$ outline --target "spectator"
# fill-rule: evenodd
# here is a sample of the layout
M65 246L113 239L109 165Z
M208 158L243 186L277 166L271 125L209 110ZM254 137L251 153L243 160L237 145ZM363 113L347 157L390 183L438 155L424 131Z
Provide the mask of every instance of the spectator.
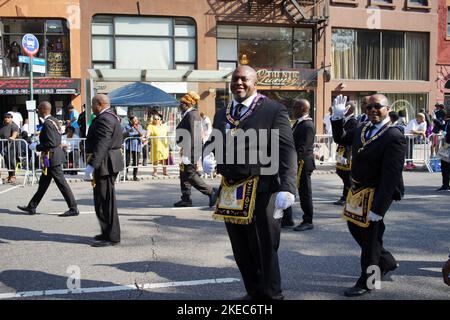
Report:
M200 116L202 120L201 122L202 128L202 139L203 143L207 143L206 142L209 138L212 132L212 123L209 117L207 116L202 112L201 111Z
M324 117L323 119L324 131L326 135L332 135L332 131L331 120L330 121L332 109L331 106L328 110L328 112Z
M14 184L16 181L15 171L16 169L16 144L12 141L2 141L0 144L0 153L4 160L5 165L8 170L8 177L6 181L8 183ZM3 124L0 128L0 139L9 140L13 140L18 138L20 130L18 126L13 122L13 115L9 112L4 115Z
M163 167L163 175L167 176L167 162L169 155L169 151L167 135L167 126L161 123L162 119L160 114L154 114L153 117L152 122L147 128L147 136L150 140L151 146L151 161L154 167L153 176L157 176L157 167L160 163Z
M82 111L77 120L77 124L79 128L79 136L82 138L86 138L86 115L85 104L83 104L82 107Z
M125 127L123 131L125 141L126 165L127 169L126 172L126 180L128 180L128 168L132 159L133 165L133 180L136 181L140 180L137 176L139 161L140 154L142 150L142 145L141 138L145 133L142 127L139 123L139 119L135 116L131 116L129 119L129 124Z
M68 124L75 129L75 133L78 135L79 135L79 126L78 122L79 114L77 110L75 109L73 105L69 105L68 107L69 115L69 119Z
M80 159L79 154L79 149L80 151L79 145L80 139L79 141L79 136L75 134L75 129L70 126L66 128L66 134L62 135L62 143L61 141L63 152L64 150L66 154L67 166L69 168L75 168L80 167L79 160ZM77 171L68 171L68 175L69 174L77 175Z
M399 118L397 124L397 125L405 127L407 126L406 116L406 112L403 108L403 110L399 110L398 113Z
M406 170L411 170L415 168L415 166L413 163L413 154L414 144L421 143L425 142L426 134L426 126L425 115L422 113L418 113L415 119L412 119L408 124L405 129L405 134L407 134L408 150Z
M17 125L18 128L21 128L23 124L23 118L21 113L19 111L18 113L18 108L17 106L13 106L11 111L7 112L11 114L13 118L13 122Z
M423 114L424 114L425 118L426 126L426 137L428 138L432 132L433 124L431 117L425 110L426 109L421 109L419 112Z

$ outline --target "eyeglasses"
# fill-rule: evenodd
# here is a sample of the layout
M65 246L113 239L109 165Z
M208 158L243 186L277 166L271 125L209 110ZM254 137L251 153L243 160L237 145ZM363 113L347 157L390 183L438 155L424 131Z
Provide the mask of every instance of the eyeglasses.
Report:
M374 104L370 104L366 106L366 110L370 110L369 111L373 109L373 108L377 110L379 110L385 107L387 107L387 106L382 105L378 103Z

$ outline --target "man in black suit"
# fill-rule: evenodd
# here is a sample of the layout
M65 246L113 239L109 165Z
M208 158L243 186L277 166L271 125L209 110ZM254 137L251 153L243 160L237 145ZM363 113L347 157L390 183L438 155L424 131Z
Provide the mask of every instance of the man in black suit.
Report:
M383 248L383 236L385 229L383 219L393 200L400 200L404 193L402 173L406 149L406 140L401 131L395 126L391 126L388 114L390 110L387 97L378 93L370 97L367 109L370 122L357 128L345 132L343 126L343 120L346 107L346 97L338 96L333 102L333 138L339 144L352 146L352 160L351 173L353 185L351 190L374 190L372 202L368 201L367 218L368 225L361 226L354 222L348 221L349 230L361 249L361 274L355 286L345 291L345 296L359 296L369 292L373 288L372 283L368 284L369 276L377 267L382 276L395 269L399 266L391 253Z
M358 126L362 125L368 122L369 120L368 112L366 109L367 106L369 102L370 96L365 96L362 98L361 107L361 113L358 117L357 120Z
M182 154L180 168L180 183L182 196L180 201L173 203L175 207L192 207L191 192L192 186L205 195L209 196L209 207L213 206L217 199L217 189L207 185L200 175L197 170L197 162L200 158L202 154L202 138L201 119L197 109L195 107L200 99L200 96L195 92L191 91L181 98L179 107L182 113L182 119L176 128L177 144L182 146Z
M336 174L342 179L343 183L343 190L341 198L333 203L336 205L344 205L347 197L348 191L351 187L351 177L350 173L351 167L351 146L339 145L338 143L337 152ZM349 131L358 126L358 123L354 115L355 107L356 107L354 102L351 101L347 103L347 110L345 114L344 123L344 131Z
M222 200L226 203L229 197L239 198L239 189L233 189L243 181L255 189L250 201L254 204L254 210L237 210L241 215L238 219L231 215L223 218L230 240L234 256L242 276L247 293L244 299L283 299L280 272L277 253L280 239L280 219L273 218L294 203L296 187L295 180L297 163L294 143L287 110L283 105L257 93L256 89L257 75L255 70L247 66L240 66L233 73L231 81L231 89L234 98L231 104L216 113L213 123L213 132L209 140L205 145L203 167L206 173L212 173L217 160L217 171L222 175L221 192L214 216L217 220ZM267 155L270 147L270 163L265 163L259 158L255 161L250 160L252 152L261 152ZM265 144L262 140L240 139L246 135L260 132L268 136ZM216 160L211 156L210 151L214 152ZM271 138L275 141L273 147ZM231 153L233 157L227 157Z
M123 158L121 150L123 141L122 130L120 124L120 120L117 116L110 108L109 98L105 95L99 94L92 98L92 110L96 117L89 128L86 142L87 164L85 175L85 180L92 180L94 197L95 211L101 227L101 234L94 237L95 241L91 246L98 247L112 246L120 243L120 228L115 191L115 182L118 174L124 167Z
M303 219L302 223L295 227L293 231L304 231L313 229L313 206L311 182L311 176L315 168L314 152L315 130L315 126L313 120L310 116L310 103L304 99L300 99L294 102L294 117L297 119L292 129L295 146L297 153L298 164L297 181L298 191L300 199L300 203L303 213ZM292 225L293 221L292 214L292 206L284 211L282 222L282 226L287 226Z
M32 215L36 214L36 208L39 204L47 190L53 177L56 184L63 196L70 210L58 216L62 217L77 216L79 213L74 196L64 176L62 167L65 157L64 153L61 147L61 137L60 128L58 120L51 115L52 106L49 102L45 101L39 104L38 109L38 115L43 123L43 127L39 136L39 145L35 142L30 145L30 149L41 152L41 158L43 163L41 176L39 180L39 186L37 191L30 201L27 206L18 206L19 209Z

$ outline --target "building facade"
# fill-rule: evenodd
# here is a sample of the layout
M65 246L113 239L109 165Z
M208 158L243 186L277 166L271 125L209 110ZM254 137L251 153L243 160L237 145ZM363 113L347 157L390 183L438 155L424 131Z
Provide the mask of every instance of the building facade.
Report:
M437 76L435 80L438 91L436 102L445 104L446 106L450 106L450 18L450 0L438 0L438 14L439 18L438 35L438 55L436 67Z
M70 103L79 109L82 101L81 94L80 43L80 31L79 18L80 8L78 0L59 1L55 0L43 0L37 1L15 0L2 3L0 10L0 114L4 113L16 106L26 119L26 101L30 100L29 79L29 61L21 46L22 38L25 34L31 33L36 36L39 42L39 50L35 56L33 65L34 87L34 99L38 102L46 100L51 102L54 107L54 114L62 120L68 117L67 107Z
M419 110L424 109L429 113L433 108L438 92L435 80L435 72L437 57L437 20L438 5L437 1L415 0L331 0L329 25L326 31L326 50L325 55L326 64L331 66L331 80L325 84L324 97L325 109L331 104L332 98L338 94L345 94L359 104L363 96L375 93L382 93L387 96L394 110L405 110L410 120Z

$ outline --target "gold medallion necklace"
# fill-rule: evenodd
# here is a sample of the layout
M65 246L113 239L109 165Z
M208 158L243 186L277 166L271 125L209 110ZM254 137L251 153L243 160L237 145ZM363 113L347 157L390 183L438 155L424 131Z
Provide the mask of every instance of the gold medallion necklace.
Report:
M362 152L366 147L369 144L376 140L380 137L391 127L388 123L383 126L374 136L366 140L366 133L368 129L371 125L370 123L367 123L362 129L360 138L362 143L362 146L358 149L358 153Z
M243 116L238 119L236 119L231 115L232 103L227 104L226 114L226 118L229 123L235 127L231 129L231 135L233 136L236 134L239 124L253 113L257 105L261 103L263 95L259 94L255 97L255 98L250 106L244 114Z

